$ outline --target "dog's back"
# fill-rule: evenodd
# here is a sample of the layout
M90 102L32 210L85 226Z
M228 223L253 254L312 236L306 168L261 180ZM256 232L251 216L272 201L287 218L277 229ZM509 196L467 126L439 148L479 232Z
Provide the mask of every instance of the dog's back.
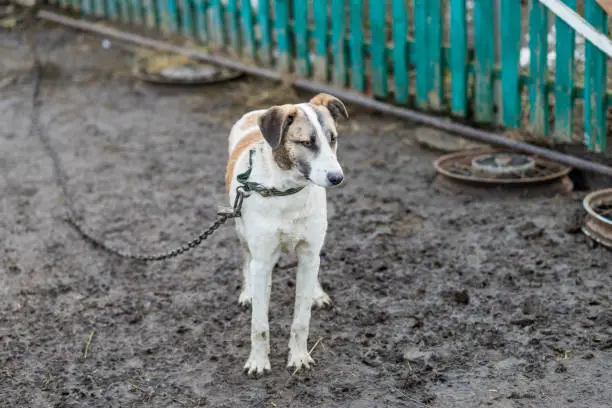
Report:
M256 110L243 115L242 118L235 123L230 132L228 144L228 153L229 155L226 172L226 189L229 193L230 186L235 170L236 163L242 154L254 144L264 139L258 125L258 119L266 110Z

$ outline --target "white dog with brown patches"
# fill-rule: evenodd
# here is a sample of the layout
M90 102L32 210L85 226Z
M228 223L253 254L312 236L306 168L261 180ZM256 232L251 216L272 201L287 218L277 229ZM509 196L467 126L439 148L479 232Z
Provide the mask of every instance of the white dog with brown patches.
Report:
M327 229L327 215L326 188L340 184L343 179L343 171L336 157L337 143L336 121L340 118L348 119L348 112L341 100L326 94L318 94L307 103L277 106L247 113L233 126L229 138L229 158L226 176L226 185L231 204L236 200L237 188L242 184L237 175L247 173L249 182L255 182L268 189L288 193L265 197L254 192L244 202L240 218L236 218L236 229L244 254L243 268L244 282L239 301L242 305L252 304L251 351L244 369L250 374L260 374L270 369L268 312L271 284L271 273L282 251L296 253L298 259L294 316L290 334L288 366L298 369L309 366L313 361L308 351L307 344L312 305L322 306L330 303L330 298L323 290L318 280L320 255Z

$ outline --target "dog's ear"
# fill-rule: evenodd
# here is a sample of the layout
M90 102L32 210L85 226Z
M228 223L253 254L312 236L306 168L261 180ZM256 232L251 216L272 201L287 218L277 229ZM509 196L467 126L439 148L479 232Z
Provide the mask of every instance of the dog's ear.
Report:
M288 128L292 123L297 112L294 108L277 106L273 106L266 111L258 120L258 125L265 139L270 146L275 150L280 144L282 139Z
M337 98L328 94L324 93L320 93L312 98L310 101L311 104L325 106L329 111L333 119L337 121L339 117L346 119L348 119L348 113L344 104Z

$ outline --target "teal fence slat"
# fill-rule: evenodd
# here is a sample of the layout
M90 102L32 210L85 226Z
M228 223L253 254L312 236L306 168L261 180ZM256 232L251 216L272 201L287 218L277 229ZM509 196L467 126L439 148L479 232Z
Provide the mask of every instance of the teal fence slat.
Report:
M179 0L181 20L181 31L183 35L188 37L192 37L194 33L193 16L192 0Z
M94 15L97 17L101 17L105 15L105 9L104 0L93 0L94 8ZM63 0L62 0L62 4L63 2Z
M464 117L467 115L467 52L468 48L467 41L466 4L466 0L451 0L450 7L451 26L450 27L451 58L450 62L451 78L451 110L454 115Z
M277 40L278 56L278 68L283 72L289 72L291 65L291 55L289 31L289 0L275 0L275 27Z
M241 12L241 17L243 33L243 45L245 53L244 55L254 61L256 55L255 42L254 28L253 23L253 14L250 0L242 0L240 14Z
M238 7L237 3L241 0L228 0L227 9L227 29L228 33L229 43L231 47L231 51L236 55L242 55L240 29Z
M363 7L363 0L350 0L350 43L351 87L356 90L363 92L365 91L366 85L365 69L363 47L364 44Z
M91 15L94 9L93 0L83 0L82 2L81 11L82 9L82 14L87 15Z
M271 26L269 0L259 0L258 5L258 19L260 34L260 42L259 46L260 50L259 54L260 60L264 65L268 66L272 64L272 39Z
M555 114L554 137L559 140L571 142L573 131L573 120L574 98L573 92L574 86L575 63L574 59L575 43L575 31L566 23L561 18L556 18L556 48L555 87ZM567 6L576 10L576 0L564 0Z
M607 57L604 53L591 43L587 42L586 47L585 85L584 86L584 113L585 143L589 149L599 152L604 152L606 148L606 114L607 110L606 97L607 71ZM593 27L606 34L608 33L607 17L605 13L597 3L593 0L585 0L585 18Z
M209 39L208 30L208 26L206 16L208 15L207 8L207 0L195 0L196 8L195 29L197 38L203 42L207 42ZM150 0L148 1L154 1Z
M501 80L502 122L504 126L515 128L520 127L521 113L521 106L519 61L521 44L521 4L515 0L501 0L500 17L499 25L501 28Z
M387 4L387 0L375 0L370 2L370 17L371 39L371 62L372 66L371 70L373 94L378 97L386 97L388 89L387 80L388 74L387 57L385 52L386 38L385 29L386 23L385 19Z
M166 0L166 8L165 12L167 13L166 18L166 28L168 32L174 33L178 31L178 13L177 0ZM126 2L126 5L130 0L121 0L122 2Z
M345 0L331 0L331 5L332 21L331 25L332 33L332 37L333 73L333 82L336 86L343 87L347 85L347 68L345 48L344 37L345 31Z
M325 82L328 78L328 64L329 60L328 55L328 17L327 0L313 0L314 24L315 53L314 76L317 81Z
M109 18L114 21L117 20L118 16L117 4L115 0L106 0L106 11Z
M474 35L477 40L475 43L475 84L474 107L474 119L479 122L490 123L493 119L493 70L495 54L494 53L494 17L493 2L490 0L475 0L474 5Z
M442 13L441 0L427 0L427 43L428 67L430 78L429 82L428 97L429 107L433 110L439 110L442 106L444 94L444 84L442 58Z
M394 45L393 50L394 91L395 101L402 103L407 103L409 98L409 75L407 49L407 39L408 17L404 0L392 0L392 18L393 16L392 36Z
M296 72L303 77L309 77L311 73L308 27L308 0L293 0L293 14L296 18L294 20L295 51L296 57Z
M211 0L212 22L212 30L213 32L212 37L214 42L217 47L222 47L225 45L224 14L223 6L220 0Z
M428 96L430 80L428 58L427 29L428 9L426 0L414 0L414 9L415 39L414 43L416 63L416 104L418 108L423 109L427 108L428 104Z
M143 5L142 0L130 0L130 2L129 6L130 6L132 22L137 25L139 25L143 23ZM190 0L181 0L188 3L189 3Z
M530 88L530 129L534 134L541 135L548 135L548 96L546 88L547 62L547 43L548 25L547 10L544 5L536 1L530 1L529 33L530 63L530 74L532 81Z

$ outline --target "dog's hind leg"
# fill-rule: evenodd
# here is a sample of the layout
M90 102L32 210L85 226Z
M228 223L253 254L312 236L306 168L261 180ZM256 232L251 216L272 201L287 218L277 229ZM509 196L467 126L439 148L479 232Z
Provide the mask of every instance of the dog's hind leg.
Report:
M310 245L303 243L296 248L298 260L294 317L291 329L289 344L289 352L288 367L294 367L297 369L304 367L308 368L314 361L309 354L307 344L313 299L317 282L317 276L320 263L320 258L318 252L314 250Z

